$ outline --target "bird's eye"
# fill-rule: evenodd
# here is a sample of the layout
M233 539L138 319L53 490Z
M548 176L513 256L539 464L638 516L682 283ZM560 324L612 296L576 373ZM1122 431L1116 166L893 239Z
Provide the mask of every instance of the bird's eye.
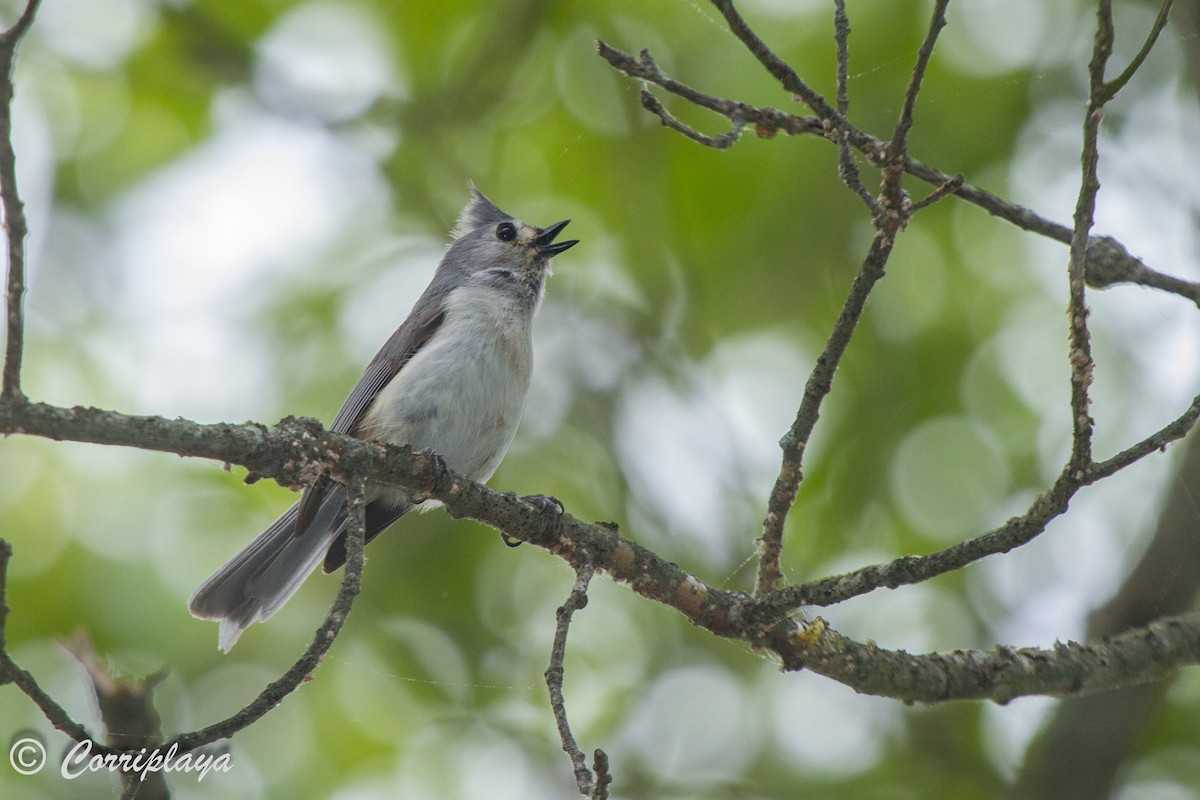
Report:
M499 240L507 242L515 239L517 232L516 228L511 222L503 222L498 225L496 229L496 235Z

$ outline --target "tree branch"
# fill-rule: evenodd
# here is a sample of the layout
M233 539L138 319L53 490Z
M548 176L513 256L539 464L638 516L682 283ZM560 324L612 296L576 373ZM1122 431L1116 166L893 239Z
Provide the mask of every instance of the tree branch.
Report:
M1100 0L1097 14L1098 22L1093 53L1089 66L1090 95L1084 122L1081 158L1082 178L1074 216L1068 273L1069 362L1070 366L1072 441L1070 467L1080 476L1090 469L1092 460L1091 445L1094 422L1090 416L1089 388L1093 379L1094 366L1087 323L1085 264L1090 231L1093 224L1096 199L1100 186L1098 175L1099 154L1098 149L1099 125L1103 117L1104 69L1112 50L1114 36L1110 0Z
M350 518L345 575L333 606L309 647L288 671L234 716L200 730L180 735L170 742L185 751L227 737L253 723L299 686L318 665L340 630L362 583L366 481L403 486L442 502L454 517L471 517L561 557L576 570L576 584L560 611L546 679L554 714L581 793L605 798L611 781L604 752L596 750L591 771L567 724L562 688L564 649L573 612L585 606L589 582L597 568L647 598L676 609L698 628L776 653L787 670L810 669L863 692L917 703L979 698L1004 702L1023 694L1073 695L1154 680L1180 665L1200 663L1200 614L1185 614L1090 644L914 655L854 642L819 620L805 624L789 616L799 604L832 604L877 588L921 581L1031 541L1066 508L1075 492L1180 437L1196 424L1200 396L1181 418L1105 462L1093 462L1087 390L1092 370L1083 285L1094 279L1111 283L1130 280L1200 298L1195 286L1154 274L1113 240L1089 237L1096 190L1096 145L1103 102L1123 86L1144 58L1143 53L1112 83L1102 80L1112 34L1108 0L1102 2L1085 136L1084 181L1072 231L908 158L907 141L923 76L944 20L945 0L938 0L890 144L857 131L846 119L849 27L841 1L837 2L838 94L836 110L769 49L745 23L729 0L712 0L736 35L781 84L818 114L816 120L704 95L663 75L645 50L637 61L600 42L600 54L619 69L727 117L733 126L724 136L708 137L674 118L647 89L641 102L670 128L708 147L732 147L746 124L755 124L760 135L816 133L835 142L853 173L846 185L864 195L849 148L855 147L883 172L884 200L875 216L876 234L808 381L795 420L781 441L782 465L770 495L760 546L762 555L753 595L716 589L603 524L589 525L564 514L551 520L537 506L452 474L438 481L427 454L329 433L314 421L286 418L278 426L205 424L82 408L61 408L27 401L20 389L25 222L16 190L10 136L0 146L0 189L9 236L7 346L0 397L0 432L127 446L242 464L252 480L267 476L294 488L325 472L348 485ZM953 192L1027 229L1070 243L1072 404L1075 438L1070 461L1052 488L1033 502L1026 514L980 536L928 556L910 557L802 586L778 589L783 528L802 479L803 453L871 290L882 275L896 237L914 211ZM90 738L5 652L7 543L0 540L0 682L18 685L55 725L77 739ZM909 204L900 184L905 171L938 187L918 204ZM32 19L37 2L31 2L15 27L0 37L0 66ZM7 62L0 135L10 133L11 50ZM1142 49L1147 52L1161 25Z
M348 510L347 559L342 583L328 616L317 631L311 644L286 673L263 689L253 701L232 716L199 730L179 735L160 746L166 751L175 746L182 753L231 736L261 718L304 682L321 661L341 629L361 586L365 524L364 478L356 474L348 480ZM0 648L0 685L12 682L35 702L54 726L77 741L93 741L93 752L101 754L121 752L121 749L103 745L82 726L72 720L67 712L43 691L29 673L19 668L8 655L6 649ZM0 645L4 640L4 626L8 610L5 604L6 572L12 547L0 539ZM6 405L0 401L0 410Z
M790 135L800 135L805 133L825 135L825 129L819 119L812 117L801 117L768 107L759 107L737 101L720 98L696 90L671 78L658 67L648 50L643 49L638 59L602 41L597 40L597 53L612 66L630 77L654 84L702 108L708 109L729 119L732 123L742 125L753 124L760 137L769 138L781 131ZM708 144L700 139L693 139L703 144Z
M347 507L349 512L346 537L347 555L342 582L328 615L317 631L309 647L285 674L264 688L256 698L241 710L226 719L193 732L181 734L162 746L169 749L175 743L185 752L221 739L227 738L250 725L274 708L308 679L327 653L341 629L361 588L361 581L364 564L365 514L365 477L355 475L347 481Z
M780 132L793 136L816 134L837 144L841 135L872 164L878 167L883 163L886 143L856 128L842 115L824 118L794 116L778 109L756 106L707 94L677 81L662 71L646 49L638 60L604 42L599 42L599 54L614 68L632 78L652 83L696 105L727 117L732 124L754 125L760 137L768 138ZM1087 251L1086 276L1089 286L1100 288L1129 283L1177 294L1200 307L1200 284L1169 276L1148 267L1111 237L1092 237ZM964 181L952 191L958 197L1023 230L1069 245L1072 239L1072 229L1043 217L1029 209ZM936 188L949 184L957 178L907 155L904 162L904 172ZM705 145L702 138L688 137Z
M730 0L710 0L724 17L731 31L778 81L789 92L815 112L820 118L832 121L835 127L844 121L836 110L830 106L824 97L810 87L789 65L776 55L770 49L749 26L736 9Z
M905 95L901 111L894 129L891 145L897 157L901 159L901 167L907 153L907 134L911 130L916 103L924 77L941 29L946 25L945 12L949 0L937 0L929 27L918 51L917 61L912 71Z
M674 608L693 624L716 635L775 650L787 665L801 666L806 658L826 658L839 651L856 659L856 669L807 666L865 692L928 702L957 699L952 693L917 695L905 676L893 672L896 662L885 651L838 636L817 650L801 649L790 639L797 627L788 615L797 604L836 602L883 586L917 582L988 554L1005 551L1036 528L1037 519L1018 518L998 530L930 556L902 558L883 568L876 567L806 585L788 587L760 597L714 588L604 524L586 524L567 514L552 516L511 494L496 492L452 472L436 487L427 455L325 432L315 422L288 418L272 429L259 425L205 425L179 420L126 416L93 409L59 409L41 404L0 402L0 432L22 432L54 438L128 445L241 464L289 485L323 463L335 474L371 475L372 481L406 486L441 501L453 517L470 517L549 551L578 570L590 564L649 600ZM222 738L262 714L311 672L339 626L359 579L361 545L351 535L347 574L332 612L318 633L313 646L285 677L266 689L253 706L225 722L175 739L184 750ZM1039 656L1046 669L1029 673L1021 663L971 651L956 657L903 655L905 659L933 659L951 687L972 685L968 667L982 658L994 665L996 686L1019 686L1022 693L1069 693L1059 681L1058 661L1071 653L1055 651ZM76 739L89 736L47 698L31 695L53 723ZM6 660L0 662L0 676L25 688L33 679ZM1033 504L1038 515L1052 514L1067 500L1052 491ZM1188 654L1172 645L1173 663L1192 663ZM1146 680L1162 675L1166 662L1155 662ZM874 682L865 682L857 672L881 670ZM1191 423L1200 412L1200 398L1190 411ZM1005 677L1005 670L1017 670L1025 677Z
M1065 700L1028 750L1021 773L1012 793L1014 800L1085 800L1111 796L1117 772L1144 732L1145 726L1171 686L1167 683L1126 688L1115 692ZM1114 596L1090 615L1086 636L1091 639L1120 634L1134 627L1147 625L1159 616L1184 613L1194 607L1200 588L1200 538L1195 535L1196 510L1193 487L1200 484L1200 439L1193 437L1184 444L1184 454L1172 479L1172 489L1158 518L1156 529L1143 555ZM1066 762L1078 767L1066 773L1060 767Z
M11 658L8 653L6 637L6 622L11 609L7 604L7 575L8 565L13 553L11 546L6 540L0 539L0 686L12 683L34 702L45 717L54 727L77 741L88 739L96 741L83 726L75 722L64 708L41 688L31 673L20 668ZM98 744L97 750L102 753L109 752L108 748Z
M781 568L783 529L803 478L803 456L812 432L819 418L821 404L831 389L834 375L864 310L873 287L883 275L897 235L906 225L911 212L901 184L906 154L906 139L923 75L941 27L945 25L944 10L947 0L938 0L926 39L920 49L897 124L895 138L887 147L887 163L884 167L882 203L867 202L873 213L876 234L824 348L806 384L804 394L794 422L779 444L783 452L781 467L768 498L767 511L758 545L759 562L754 589L756 597L776 590L782 577ZM847 40L850 30L842 7L839 3L835 19L835 32L839 50L838 106L848 105L845 87ZM771 53L770 60L792 75L790 68ZM727 19L736 14L731 5L715 1L716 6L728 8ZM847 179L847 185L861 197L861 185ZM761 42L746 28L744 41ZM843 164L849 159L843 143ZM846 133L842 128L839 138L845 143ZM818 103L813 108L825 108L823 99Z
M573 736L567 718L563 692L564 664L568 631L575 612L586 607L588 599L587 590L595 569L588 564L577 569L575 584L567 599L557 611L555 632L549 665L544 675L550 698L552 711L562 744L562 748L572 762L574 778L581 794L588 797L599 798L608 796L594 793L598 786L596 778L588 767L586 757ZM596 759L603 757L603 751L596 750Z
M12 143L12 107L13 93L12 74L17 46L32 24L40 0L30 0L14 25L0 35L0 206L3 210L7 241L8 266L6 288L6 341L0 397L9 399L23 397L20 382L24 337L23 299L25 291L25 239L28 229L16 181L15 154Z
M1173 0L1164 0L1157 16L1142 46L1130 63L1118 76L1108 83L1104 84L1098 97L1100 105L1104 105L1113 98L1128 82L1141 66L1156 43L1158 38L1168 21L1170 12L1173 5ZM1108 23L1111 27L1111 15Z
M1169 618L1097 642L1056 644L1052 649L999 647L991 651L957 651L918 656L848 640L819 619L809 624L795 621L779 624L764 637L764 644L782 658L784 670L807 669L835 680L865 694L890 697L907 702L933 703L966 699L989 700L1003 704L1025 695L1077 696L1150 682L1161 678L1180 666L1200 663L1200 611Z
M727 133L714 137L703 134L672 116L652 93L643 88L640 94L641 105L659 117L663 125L701 144L714 149L727 149L731 147L739 140L744 123L735 117L731 119L732 125Z
M836 53L837 109L840 115L845 118L848 112L848 74L849 52L848 41L851 30L845 7L844 0L835 0L835 17L834 21ZM839 176L869 210L873 220L877 220L883 215L883 209L879 203L862 184L860 175L852 154L849 131L844 126L831 133L836 134L839 151Z
M787 587L757 598L751 616L769 617L779 612L807 605L824 606L834 605L881 588L892 589L921 582L962 568L985 557L1008 552L1031 541L1043 532L1050 521L1065 512L1070 501L1080 488L1093 484L1184 437L1200 422L1200 395L1197 395L1183 414L1143 440L1105 461L1096 463L1079 481L1065 468L1050 490L1036 498L1025 513L988 532L925 556L903 556L885 564L867 566L845 574Z
M899 218L890 219L885 215L878 219L886 226L877 233L855 279L829 337L806 383L801 403L792 425L779 442L783 455L780 469L769 496L758 549L760 560L754 590L754 595L762 595L776 589L781 578L781 555L783 530L803 477L802 461L811 434L819 418L821 404L831 390L834 374L862 315L872 288L882 276L900 224Z

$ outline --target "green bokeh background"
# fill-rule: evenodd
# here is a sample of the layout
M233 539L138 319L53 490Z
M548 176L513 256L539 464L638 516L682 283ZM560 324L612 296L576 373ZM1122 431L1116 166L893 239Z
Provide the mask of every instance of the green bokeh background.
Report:
M597 37L631 53L648 46L665 71L709 93L800 112L703 3L563 2L107 2L47 0L17 63L17 145L32 232L25 385L34 399L212 421L332 415L358 374L425 284L473 179L501 208L538 225L568 216L581 245L559 259L537 327L538 372L521 434L491 486L557 496L576 517L616 521L624 532L716 586L749 589L761 511L802 386L870 240L869 218L838 179L835 149L817 138L744 138L729 152L710 151L664 129L638 105L638 88L594 55ZM1066 452L1065 249L1021 234L953 199L921 213L902 237L824 408L786 535L785 574L795 581L949 544L1017 513L1055 474ZM176 797L568 797L574 793L542 684L555 615L573 580L568 567L531 546L510 550L488 529L435 512L409 518L369 549L364 588L344 632L311 682L232 742L233 772L171 781ZM580 744L612 755L616 798L989 798L1004 792L1050 700L914 708L863 696L811 674L783 674L765 657L708 635L600 577L570 636L566 698ZM9 649L81 721L97 723L81 672L55 643L82 627L117 669L139 675L170 666L158 703L167 732L201 727L242 706L304 650L338 583L316 576L271 623L253 627L228 657L215 651L215 627L186 615L191 588L291 502L280 486L242 484L243 470L163 455L13 437L0 442L0 534L11 542ZM957 2L921 98L910 145L916 157L1066 223L1072 210L1091 11L1082 2L1004 4ZM1108 598L1147 540L1172 462L1162 456L1078 500L1079 520L1059 523L1023 552L900 592L860 599L825 614L847 635L913 651L1039 644L1081 636L1088 611ZM1195 271L1195 187L1184 195L1197 129L1186 42L1173 29L1108 115L1100 227L1167 272ZM1145 434L1180 411L1196 370L1195 323L1180 300L1120 288L1094 298L1102 454ZM345 181L298 181L276 168L273 195L313 206L312 231L288 229L289 208L264 203L203 230L204 252L235 254L211 267L145 261L176 225L197 225L169 181L215 170L233 142L270 151L280 130L313 144L310 156ZM886 139L929 16L929 2L851 2L851 118ZM1200 680L1185 672L1121 770L1120 797L1200 798ZM766 40L821 92L833 95L832 4L760 1L743 9ZM0 763L3 798L118 796L112 779L22 778ZM12 688L0 692L0 739L31 728L59 753L68 743ZM1153 14L1142 3L1118 3L1118 64L1128 60ZM715 135L725 122L667 99L679 117ZM271 245L244 257L241 240L259 235ZM1146 153L1168 154L1156 172Z

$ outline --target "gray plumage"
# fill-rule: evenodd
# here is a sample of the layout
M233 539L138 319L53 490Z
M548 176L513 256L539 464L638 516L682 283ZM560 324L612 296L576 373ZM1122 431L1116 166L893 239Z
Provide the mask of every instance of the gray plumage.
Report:
M472 186L472 198L459 217L453 241L430 282L408 316L367 367L329 427L334 432L437 452L452 469L483 482L494 473L514 436L523 410L532 366L531 323L541 301L550 258L576 244L576 240L552 242L568 220L542 229L524 224L503 212ZM227 652L249 625L273 616L322 560L328 573L345 563L345 488L324 476L306 489L300 500L194 591L188 603L194 617L220 621L219 647ZM406 490L367 483L366 540L370 541L418 503Z

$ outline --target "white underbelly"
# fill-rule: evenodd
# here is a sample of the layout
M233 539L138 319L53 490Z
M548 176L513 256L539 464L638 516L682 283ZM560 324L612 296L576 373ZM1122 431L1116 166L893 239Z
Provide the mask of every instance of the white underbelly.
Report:
M381 392L365 416L359 432L363 438L409 445L418 450L428 448L442 456L451 468L481 482L492 476L514 436L524 408L530 377L529 325L501 324L493 315L463 314L461 309L453 309L440 329Z

